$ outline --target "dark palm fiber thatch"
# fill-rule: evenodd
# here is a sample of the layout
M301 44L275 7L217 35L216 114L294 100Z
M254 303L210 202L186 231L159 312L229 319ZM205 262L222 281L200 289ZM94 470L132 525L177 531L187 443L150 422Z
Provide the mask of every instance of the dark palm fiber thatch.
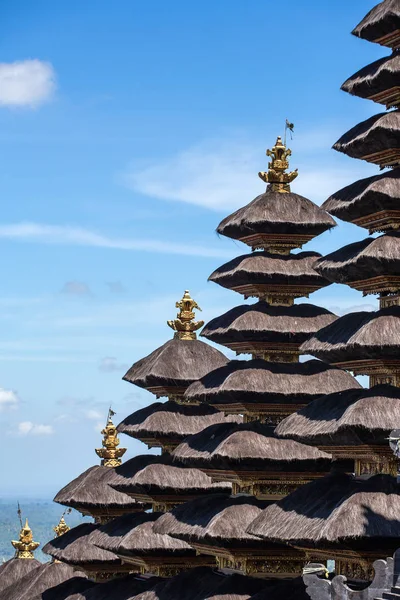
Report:
M204 597L204 600L249 600L252 595L266 588L269 584L264 580L246 576L238 573L227 576L223 576L221 582L211 593Z
M15 584L10 586L1 592L1 600L31 600L43 597L43 593L47 590L56 586L72 578L81 577L82 579L87 576L83 573L76 572L71 566L60 563L46 563L28 573Z
M309 304L300 304L287 307L283 306L272 306L263 301L252 304L239 306L212 320L204 327L201 335L214 342L229 346L230 343L246 342L283 343L302 344L312 333L334 321L338 317L326 309Z
M182 439L189 435L194 434L206 427L213 424L234 420L239 421L240 417L226 417L219 411L210 406L204 405L183 405L173 401L168 401L164 403L158 402L137 411L125 418L118 426L118 431L130 435L131 437L138 438L142 436L157 435L169 436L173 435L174 439Z
M240 239L245 236L256 234L297 234L317 236L336 225L335 221L323 210L311 201L304 197L294 193L280 193L267 188L267 192L258 196L250 203L223 219L217 228L219 234L235 239Z
M140 471L149 465L157 463L160 464L170 464L172 459L167 455L161 455L163 456L145 454L147 455L138 455L127 461L115 469L111 470L113 471L109 484L117 489L119 486L123 486L131 481L134 476Z
M250 598L250 600L310 600L310 597L308 593L302 577L298 577L298 578L280 581L274 580L269 581L267 586L261 591Z
M219 574L209 567L199 567L185 571L172 578L159 583L151 590L137 596L134 600L205 600L221 583L223 575Z
M344 371L333 368L319 361L313 360L300 363L270 363L260 359L246 361L232 360L225 366L210 373L199 381L193 383L185 394L188 399L192 401L208 402L214 405L230 403L278 403L284 401L286 403L307 402L319 396L322 389L326 393L331 393L348 389L361 387L353 377Z
M100 524L88 523L84 523L73 528L65 534L50 541L43 547L43 552L53 557L53 558L75 566L90 564L96 565L107 564L118 566L121 563L119 558L114 554L108 551L98 548L92 541L91 534L99 528Z
M400 232L386 234L375 238L370 237L363 240L345 246L325 256L317 261L315 269L332 282L345 284L385 275L399 276L400 270Z
M112 552L116 552L124 536L143 523L155 521L162 513L152 512L143 512L124 515L114 519L94 530L91 536L91 542L100 548Z
M47 589L42 593L34 597L30 597L29 600L86 600L91 589L96 588L96 583L88 579L81 576L82 577L72 577L64 582Z
M41 563L35 559L26 560L24 559L13 558L0 565L0 593L9 586L15 585L15 583L33 570L41 566Z
M384 0L369 11L362 21L356 26L352 32L353 35L372 42L382 37L392 33L400 29L400 8L398 0Z
M353 95L363 98L369 98L373 95L378 94L399 86L400 76L400 53L395 53L390 56L382 58L363 68L352 76L342 85L341 89Z
M235 258L217 269L210 275L209 280L229 289L235 286L250 284L265 285L299 285L323 287L330 284L313 269L315 261L322 256L315 252L301 252L297 254L282 255L274 254L264 251L258 251L250 254L243 255Z
M239 425L231 424L213 425L197 434L189 437L176 448L173 454L174 458L180 462L208 466L241 469L260 468L264 471L271 469L285 472L285 467L289 470L299 470L328 471L330 467L330 455L315 448L289 440L280 439L274 434L271 426L255 421Z
M110 482L115 480L114 468L101 466L93 466L87 470L59 491L53 500L60 504L78 509L81 507L89 509L92 508L105 508L105 512L110 508L115 508L119 507L134 510L140 508L141 505L137 503L128 496L122 493L117 491L110 486Z
M158 577L142 577L132 574L124 577L120 577L102 583L94 584L88 589L64 599L66 600L132 600L145 591L151 589L162 580ZM58 596L50 596L47 598L43 597L43 600L59 600Z
M215 367L225 365L228 359L218 350L199 340L192 340L188 341L177 339L172 339L146 357L133 364L122 379L143 388L163 386L174 387L186 387L195 380L203 376Z
M381 113L369 118L352 128L339 139L333 146L334 149L347 155L354 158L362 158L369 155L391 149L400 148L400 114L397 110L385 113Z
M331 363L339 363L351 360L374 359L381 360L399 358L400 320L400 306L394 306L371 312L365 311L351 313L341 317L332 324L320 330L301 346L301 351L306 354L310 354Z
M399 210L400 202L400 169L396 169L382 173L379 175L362 179L340 190L332 195L322 206L335 216L345 221L353 222L356 219L374 214L381 211L388 211Z
M149 521L139 525L126 534L122 539L118 547L117 552L120 556L132 557L136 556L138 557L156 555L179 557L195 557L196 553L190 545L184 541L170 536L167 534L159 534L153 530L153 522Z
M390 385L380 385L367 389L352 390L324 396L315 400L300 410L284 419L276 428L277 435L294 439L302 443L327 446L334 445L357 445L371 442L387 445L387 438L394 425L400 422L400 389Z
M394 539L400 537L400 487L395 478L389 475L376 475L366 480L357 480L351 475L335 473L302 486L281 500L267 507L248 528L249 533L274 541L293 543L307 543L317 546L322 543L335 543L358 538Z
M199 498L178 506L171 511L161 516L153 525L153 530L158 533L169 535L188 542L198 542L216 545L222 544L227 545L244 544L261 545L259 538L246 532L247 527L259 515L268 503L257 499L253 496L240 495L236 496L220 495Z

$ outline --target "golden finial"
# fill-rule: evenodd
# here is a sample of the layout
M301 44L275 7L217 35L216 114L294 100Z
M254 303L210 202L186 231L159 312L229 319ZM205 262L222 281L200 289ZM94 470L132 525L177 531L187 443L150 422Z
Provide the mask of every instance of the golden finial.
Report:
M33 552L41 545L37 542L33 541L33 536L32 531L28 523L28 519L26 519L25 525L21 528L19 536L19 541L11 541L12 546L14 547L16 551L15 558L24 559L33 559L34 557Z
M102 444L103 448L95 450L96 454L102 459L101 465L108 467L118 467L121 463L121 457L126 453L126 448L118 448L120 442L117 434L117 430L112 421L112 416L116 414L110 407L109 411L106 426L101 432L104 437Z
M298 175L298 169L289 173L284 172L289 168L288 156L289 158L292 154L290 149L287 149L280 136L278 136L275 146L270 150L266 150L266 155L272 158L268 165L268 172L259 172L259 177L265 182L271 185L271 190L284 193L290 192L290 184Z
M55 531L56 537L60 537L61 536L69 531L70 531L70 527L67 524L64 518L64 515L62 515L60 520L57 526L56 525L53 529L54 533Z
M176 303L176 308L180 309L176 319L167 321L168 326L172 328L175 332L175 338L183 340L192 340L196 339L196 331L204 325L204 321L194 321L195 316L194 309L201 310L197 303L192 299L188 290L186 290L181 300Z

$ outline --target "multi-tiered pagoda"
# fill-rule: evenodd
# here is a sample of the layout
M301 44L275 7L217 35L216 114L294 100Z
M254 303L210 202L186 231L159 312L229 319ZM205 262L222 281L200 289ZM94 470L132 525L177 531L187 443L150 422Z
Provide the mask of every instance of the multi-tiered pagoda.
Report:
M277 433L323 449L337 458L353 459L353 474L337 473L304 486L265 510L250 527L249 531L270 541L279 540L306 551L308 557L319 560L334 559L336 573L356 579L372 579L374 560L391 556L399 544L400 526L400 487L397 481L398 461L389 447L388 440L391 429L400 424L400 250L398 201L400 197L400 67L398 51L400 36L400 5L399 1L385 0L371 11L354 31L355 35L392 48L392 55L364 68L345 82L343 89L355 95L386 105L388 111L366 120L347 132L334 146L336 150L392 170L357 182L339 191L326 201L323 207L334 215L381 235L348 245L315 262L314 268L321 276L335 283L343 283L366 294L378 294L380 306L378 311L350 313L314 333L302 346L301 350L329 364L370 378L370 390L352 390L322 397L286 419L277 427Z

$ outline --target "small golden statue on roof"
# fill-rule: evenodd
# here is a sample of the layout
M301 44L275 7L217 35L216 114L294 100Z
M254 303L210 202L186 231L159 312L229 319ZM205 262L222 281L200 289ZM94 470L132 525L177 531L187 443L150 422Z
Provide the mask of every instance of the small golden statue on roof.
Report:
M292 156L291 150L286 148L286 143L283 143L281 138L279 135L275 145L271 150L267 149L266 155L272 158L268 165L268 172L259 172L259 177L265 182L271 185L273 191L284 193L290 192L290 184L298 175L298 170L287 173L285 172L289 167L288 157Z
M69 531L70 531L70 527L67 524L64 518L64 515L62 515L60 520L57 526L56 525L53 529L54 533L55 531L56 537L60 537L61 536Z
M102 459L101 464L102 466L111 467L118 467L121 463L121 457L126 453L126 448L118 448L120 442L117 434L117 430L112 421L112 416L116 414L110 407L108 415L106 427L100 432L104 437L102 444L103 448L95 450L96 454Z
M196 331L204 325L204 321L194 321L195 315L194 310L201 310L197 303L192 299L188 290L186 290L181 300L176 303L176 308L180 309L176 319L167 321L168 326L172 328L175 332L175 338L183 340L196 340Z
M25 525L21 527L18 541L11 541L12 546L14 547L16 551L15 558L24 559L33 559L34 557L33 552L39 547L39 543L34 541L32 531L28 523L28 519L26 519Z

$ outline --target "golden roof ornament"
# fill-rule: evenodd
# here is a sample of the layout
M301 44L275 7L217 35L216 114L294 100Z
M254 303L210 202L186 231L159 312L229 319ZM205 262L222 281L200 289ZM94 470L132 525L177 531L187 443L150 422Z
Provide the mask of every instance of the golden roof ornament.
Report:
M62 515L60 520L57 526L56 525L53 529L54 533L55 531L56 537L60 537L61 536L69 531L70 531L70 527L67 524L64 518L64 515Z
M116 414L110 407L109 411L106 426L100 433L104 436L102 444L103 448L95 450L96 454L102 459L101 464L102 466L111 467L118 467L121 463L121 457L126 453L126 448L118 448L120 442L117 434L117 430L112 421L112 416Z
M175 320L171 320L167 321L168 326L172 328L175 332L174 336L176 339L187 340L196 340L196 331L204 325L204 321L194 321L195 316L194 309L201 311L201 309L196 302L192 299L188 290L185 290L183 297L180 301L176 302L176 308L180 309Z
M268 172L259 172L258 175L263 181L271 185L272 191L286 193L290 192L290 184L298 175L298 169L288 173L286 171L289 167L288 157L292 154L290 149L286 148L286 143L282 142L282 138L278 136L275 146L271 150L267 149L266 155L272 158L268 165ZM288 129L292 130L293 126L292 125Z
M21 527L18 541L11 541L12 546L14 547L16 551L15 558L24 559L33 559L34 557L33 552L39 547L39 543L34 541L32 531L28 523L28 519L26 519L25 525Z

